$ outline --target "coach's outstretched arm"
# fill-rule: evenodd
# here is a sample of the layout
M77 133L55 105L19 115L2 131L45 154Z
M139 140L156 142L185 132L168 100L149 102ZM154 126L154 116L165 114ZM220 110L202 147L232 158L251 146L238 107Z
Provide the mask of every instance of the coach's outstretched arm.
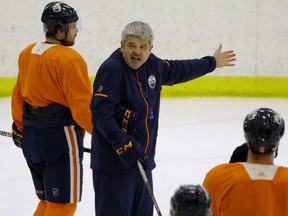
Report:
M233 50L229 50L227 51L221 52L222 48L222 44L221 43L215 52L214 55L213 55L216 61L216 68L220 68L226 66L235 66L234 62L236 61L235 55L236 57L236 55Z

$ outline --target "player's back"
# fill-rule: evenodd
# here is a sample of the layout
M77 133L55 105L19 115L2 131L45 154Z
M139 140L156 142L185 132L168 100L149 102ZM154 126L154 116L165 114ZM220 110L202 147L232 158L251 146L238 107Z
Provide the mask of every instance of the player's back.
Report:
M63 105L68 106L65 96L65 86L73 80L73 76L78 77L80 76L75 74L82 70L75 70L75 67L79 68L83 68L82 72L87 72L86 63L80 54L79 54L74 50L69 47L53 44L37 43L29 46L20 54L19 61L19 79L22 79L21 92L27 102L35 106L45 106L55 102ZM73 82L74 86L78 82Z
M288 215L288 168L272 165L264 165L248 163L237 163L233 164L226 164L218 166L209 172L204 182L204 185L212 197L212 201L213 215L230 216L280 216Z

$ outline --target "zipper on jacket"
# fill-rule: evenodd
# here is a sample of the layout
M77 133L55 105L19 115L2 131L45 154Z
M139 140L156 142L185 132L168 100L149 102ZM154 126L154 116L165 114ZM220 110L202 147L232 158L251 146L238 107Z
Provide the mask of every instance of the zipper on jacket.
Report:
M148 149L150 137L150 135L148 127L148 123L149 109L149 105L148 101L145 96L143 92L143 89L140 81L138 69L137 68L136 73L137 80L140 90L140 92L143 98L146 105L146 112L145 123L145 127L147 135L147 140L145 150L145 156L146 156Z

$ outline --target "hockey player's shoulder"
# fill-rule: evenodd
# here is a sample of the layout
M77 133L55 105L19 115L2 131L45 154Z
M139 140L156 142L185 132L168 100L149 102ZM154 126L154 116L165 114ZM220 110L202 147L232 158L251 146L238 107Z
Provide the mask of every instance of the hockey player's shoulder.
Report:
M72 47L66 46L58 45L53 47L54 51L59 52L59 55L61 52L61 55L80 56L81 56L80 53L79 53L74 49Z
M210 173L214 173L218 175L219 173L219 175L227 173L231 173L232 171L236 169L236 170L239 169L239 168L242 169L239 167L243 167L244 166L240 163L224 163L219 165L218 165L213 168L208 172Z
M57 46L53 46L49 51L48 53L47 51L47 56L49 56L54 59L57 59L62 62L73 61L76 59L80 60L81 62L85 62L85 61L82 55L72 48L70 47L58 45Z
M38 43L34 43L32 44L31 44L24 48L21 52L21 54L27 53L30 54L32 49L33 49L33 47Z

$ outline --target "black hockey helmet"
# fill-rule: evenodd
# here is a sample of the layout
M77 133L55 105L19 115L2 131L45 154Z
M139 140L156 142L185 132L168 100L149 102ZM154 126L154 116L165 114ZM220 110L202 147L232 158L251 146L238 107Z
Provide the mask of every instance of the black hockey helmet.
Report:
M272 152L277 151L279 142L283 135L285 130L285 124L283 118L275 111L269 108L260 108L254 111L253 111L247 115L244 121L243 127L244 131L244 135L248 145L252 152L256 154L266 154Z
M205 189L205 188L200 185L195 185L189 184L191 185L184 185L179 187L175 192L172 198L171 199L171 215L176 216L210 216L211 212L210 204L211 202L210 197Z
M79 18L76 11L73 7L70 6L65 3L59 1L55 1L50 3L46 5L43 11L41 18L41 20L43 24L43 28L45 33L49 32L54 33L55 29L56 26L60 26L64 31L66 30L67 32L68 28L68 24L74 22L78 21Z

